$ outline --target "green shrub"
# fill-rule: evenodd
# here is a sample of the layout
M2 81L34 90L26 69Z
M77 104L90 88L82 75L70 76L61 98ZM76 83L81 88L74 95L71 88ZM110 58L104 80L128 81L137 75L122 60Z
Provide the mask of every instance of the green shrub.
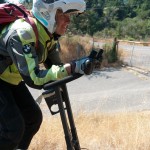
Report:
M114 63L118 61L117 45L117 44L116 40L115 42L114 40L113 44L106 44L103 46L104 52L104 56L106 60L107 58L108 63Z

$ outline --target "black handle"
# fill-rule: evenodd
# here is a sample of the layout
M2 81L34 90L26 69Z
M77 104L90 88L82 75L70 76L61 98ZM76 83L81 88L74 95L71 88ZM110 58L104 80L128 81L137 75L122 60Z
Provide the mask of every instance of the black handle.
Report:
M61 80L59 80L49 83L45 84L43 87L44 90L49 90L47 89L53 88L57 86L59 86L63 84L67 83L81 77L83 75L81 74L75 73L77 74L74 74L70 76L66 77Z

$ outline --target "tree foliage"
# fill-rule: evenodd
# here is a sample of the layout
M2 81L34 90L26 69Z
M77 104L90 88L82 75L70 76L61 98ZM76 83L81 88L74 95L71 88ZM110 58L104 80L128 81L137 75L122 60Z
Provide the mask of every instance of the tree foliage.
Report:
M114 37L114 36L119 38L134 39L141 40L149 38L150 34L150 4L149 0L91 0L86 0L87 9L85 13L78 17L74 17L71 25L70 28L76 30L77 33L86 33L90 35L94 34L98 36L105 37Z
M116 37L124 39L130 39L145 40L150 38L150 0L85 0L86 2L86 6L87 8L85 13L78 16L73 16L71 19L71 25L69 26L69 30L68 32L72 34L84 34L95 35L101 37ZM19 1L25 5L29 10L32 6L32 1L34 0L15 0L15 1ZM0 0L0 4L4 2L4 0ZM5 0L8 1L12 1L14 0Z
M0 4L4 3L6 1L4 0L0 0Z

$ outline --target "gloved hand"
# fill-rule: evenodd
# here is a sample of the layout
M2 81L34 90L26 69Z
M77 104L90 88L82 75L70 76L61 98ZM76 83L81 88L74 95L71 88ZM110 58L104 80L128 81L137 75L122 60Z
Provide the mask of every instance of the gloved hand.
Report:
M93 70L96 66L98 64L100 65L102 61L103 56L102 58L103 51L101 48L98 52L94 50L92 50L89 56L75 61L73 61L69 64L71 64L71 73L77 73L89 75L93 72Z
M69 63L67 63L63 65L66 70L69 76L70 74L71 76L72 71L71 73L71 64Z
M94 69L100 69L103 58L103 49L99 49L98 51L92 50L91 53L89 57L93 58L94 62Z
M93 72L94 64L93 60L91 58L87 57L81 59L74 61L73 61L69 64L71 64L71 72L73 73L77 73L89 75Z

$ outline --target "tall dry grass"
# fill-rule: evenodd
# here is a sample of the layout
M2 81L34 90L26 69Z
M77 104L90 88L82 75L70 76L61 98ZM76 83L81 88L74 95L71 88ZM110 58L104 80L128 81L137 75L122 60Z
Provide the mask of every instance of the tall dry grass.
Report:
M71 62L69 61L75 60L88 55L92 48L92 46L89 41L90 41L90 38L89 37L73 36L65 36L60 39L61 50L60 54L62 62L66 63L67 62Z
M150 112L143 112L127 113L127 112L116 114L102 114L96 113L90 114L86 114L82 112L74 116L79 139L80 140L80 144L82 148L86 148L90 150L150 150ZM59 116L54 116L52 117L48 117L44 118L44 120L40 130L34 138L29 149L30 150L66 150L66 146L65 142L62 128Z
M72 61L73 60L79 59L83 57L88 56L93 48L98 51L99 51L99 47L97 46L98 47L94 46L94 48L92 42L93 39L91 37L87 36L65 36L60 39L60 43L61 47L60 56L63 63L67 63ZM111 51L114 42L112 39L108 41L107 42L103 48L104 51L103 56L103 60L101 64L101 66L99 66L99 69L105 67L111 67L109 66L117 67L121 65L122 63L121 59L120 59L122 55L123 51L119 50L117 55L118 61L111 63L108 60L108 58L107 53ZM95 39L94 40L95 42ZM109 46L106 46L107 45Z

